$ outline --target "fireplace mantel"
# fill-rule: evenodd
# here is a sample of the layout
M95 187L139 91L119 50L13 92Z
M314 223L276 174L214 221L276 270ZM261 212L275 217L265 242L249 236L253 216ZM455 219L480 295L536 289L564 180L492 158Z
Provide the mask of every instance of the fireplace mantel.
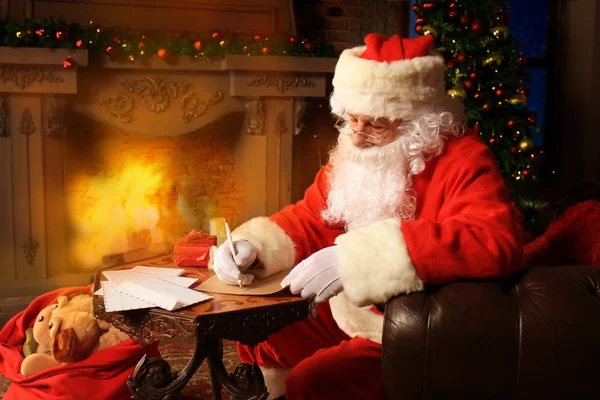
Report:
M335 68L336 59L232 55L212 60L182 56L169 63L156 57L143 62L119 63L109 59L89 61L87 50L68 51L64 49L14 48L0 47L0 222L0 290L4 296L22 295L24 288L33 288L32 293L64 283L86 283L90 273L68 265L66 250L69 244L66 232L62 141L67 132L69 114L78 113L124 132L150 136L186 135L233 113L245 113L243 131L234 156L237 164L252 180L245 194L247 208L236 223L260 215L268 215L291 201L292 134L297 134L305 97L325 97L327 81ZM74 62L74 67L65 69L62 61L69 58Z

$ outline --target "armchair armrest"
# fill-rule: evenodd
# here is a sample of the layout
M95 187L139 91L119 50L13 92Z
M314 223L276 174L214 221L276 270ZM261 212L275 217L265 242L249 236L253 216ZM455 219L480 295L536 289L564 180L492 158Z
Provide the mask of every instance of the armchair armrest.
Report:
M507 280L478 282L459 282L427 288L424 292L395 297L386 304L383 337L383 387L388 399L477 398L491 399L542 398L600 398L600 386L595 383L600 372L600 269L591 267L570 266L566 267L537 267L528 269Z

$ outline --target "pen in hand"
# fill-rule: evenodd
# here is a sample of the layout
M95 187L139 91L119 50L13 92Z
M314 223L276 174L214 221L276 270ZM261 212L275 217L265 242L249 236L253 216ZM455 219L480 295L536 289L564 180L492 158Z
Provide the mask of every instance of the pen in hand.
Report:
M232 237L231 230L226 217L225 219L224 217L224 222L228 241L230 249L231 252L235 262L237 263L235 256L236 256L236 252L234 244ZM238 278L237 281L241 290L243 287L242 282L240 278Z

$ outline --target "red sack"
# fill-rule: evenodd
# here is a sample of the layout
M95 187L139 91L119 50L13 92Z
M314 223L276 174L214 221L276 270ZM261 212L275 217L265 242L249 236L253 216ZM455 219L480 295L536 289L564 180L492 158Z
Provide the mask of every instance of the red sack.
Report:
M133 340L129 340L114 347L97 352L82 361L48 369L28 377L20 375L20 367L23 360L22 350L26 337L25 331L33 326L36 317L42 309L55 302L59 296L79 291L91 294L92 285L87 286L64 288L42 295L34 300L27 308L8 321L0 332L0 373L12 382L3 398L3 400L28 400L32 399L57 400L71 400L92 399L96 400L130 399L131 395L126 385L126 381L141 358L146 354L151 358L160 356L157 345L143 347Z
M217 237L214 235L210 235L202 231L198 231L192 230L189 234L180 239L174 247L174 260L177 266L208 266L210 259L210 248L217 245Z

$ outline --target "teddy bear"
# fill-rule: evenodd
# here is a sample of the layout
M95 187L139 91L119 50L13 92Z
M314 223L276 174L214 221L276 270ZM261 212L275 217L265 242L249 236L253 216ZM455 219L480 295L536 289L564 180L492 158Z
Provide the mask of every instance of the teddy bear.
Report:
M32 329L32 341L24 346L30 354L26 356L21 365L21 372L25 377L56 366L81 361L93 353L116 345L130 339L128 335L121 332L109 323L96 319L92 314L92 296L85 294L78 294L69 296L58 296L57 303L44 308L38 315Z

